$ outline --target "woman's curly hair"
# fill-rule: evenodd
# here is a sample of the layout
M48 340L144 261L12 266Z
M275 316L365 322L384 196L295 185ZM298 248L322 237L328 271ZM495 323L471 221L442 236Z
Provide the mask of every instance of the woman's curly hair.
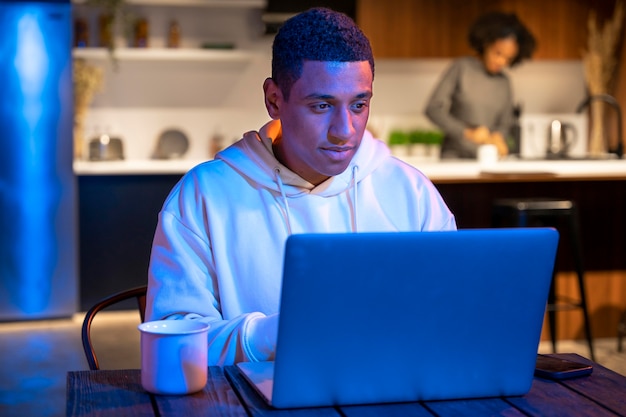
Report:
M480 16L471 26L468 33L468 40L471 47L481 55L484 53L486 47L498 40L511 37L516 39L518 46L518 53L509 65L514 66L531 57L536 47L536 42L534 37L531 33L518 18L514 13L492 12Z
M279 30L273 42L272 51L272 76L287 100L292 86L301 76L304 60L317 61L326 61L349 62L368 61L374 74L374 58L369 40L352 19L345 14L321 7L315 7L296 15L285 22Z

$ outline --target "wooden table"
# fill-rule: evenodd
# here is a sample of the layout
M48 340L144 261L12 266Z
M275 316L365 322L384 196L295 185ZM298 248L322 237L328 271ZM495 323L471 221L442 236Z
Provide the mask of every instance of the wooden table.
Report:
M626 377L594 363L594 370L590 376L558 382L535 378L530 392L523 396L468 400L422 402L287 410L275 410L267 406L239 373L236 367L210 367L207 386L201 392L186 396L163 396L147 394L140 385L140 370L69 371L67 378L67 416L110 416L115 417L134 416L267 416L271 417L288 416L300 417L317 416L347 417L366 416L404 417L437 416L473 417L486 415L493 416L565 416L569 417L586 416L626 416ZM556 354L554 356L592 363L575 354Z

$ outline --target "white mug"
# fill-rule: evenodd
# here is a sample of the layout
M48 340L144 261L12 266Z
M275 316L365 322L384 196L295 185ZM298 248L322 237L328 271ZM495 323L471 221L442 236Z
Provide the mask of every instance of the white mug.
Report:
M491 165L497 162L499 158L498 151L496 145L490 144L486 144L478 146L477 156L479 164L483 166Z
M207 332L209 328L208 324L194 320L162 320L142 323L138 327L141 333L141 380L143 388L147 391L156 394L182 395L197 392L203 389L207 382L208 366L207 368L208 339Z

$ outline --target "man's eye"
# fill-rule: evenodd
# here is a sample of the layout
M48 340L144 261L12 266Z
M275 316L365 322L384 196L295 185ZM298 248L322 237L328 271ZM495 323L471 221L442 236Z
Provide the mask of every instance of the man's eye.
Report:
M360 111L364 110L367 106L367 103L361 102L357 103L356 103L352 106L356 109L354 110Z
M328 103L319 103L312 106L315 110L325 110L331 107L330 106Z

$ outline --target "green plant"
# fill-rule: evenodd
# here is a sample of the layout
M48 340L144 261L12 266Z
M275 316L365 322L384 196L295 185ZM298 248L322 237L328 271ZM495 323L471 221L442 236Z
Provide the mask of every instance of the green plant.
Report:
M413 130L409 132L409 142L412 144L422 144L426 143L425 138L426 140L425 132L420 130Z
M410 143L409 138L409 134L405 132L398 130L392 130L389 136L388 143L390 146L395 145L405 145Z
M128 9L127 0L85 0L85 4L91 7L98 8L100 12L100 26L102 24L100 37L108 51L115 68L117 68L117 60L115 56L115 29L120 25L123 29L124 35L127 39L132 31L133 18Z
M434 130L428 132L428 143L432 145L440 145L443 141L443 132Z
M443 135L440 131L416 129L409 132L409 139L410 143L415 144L419 144L434 145L441 144L443 139Z

